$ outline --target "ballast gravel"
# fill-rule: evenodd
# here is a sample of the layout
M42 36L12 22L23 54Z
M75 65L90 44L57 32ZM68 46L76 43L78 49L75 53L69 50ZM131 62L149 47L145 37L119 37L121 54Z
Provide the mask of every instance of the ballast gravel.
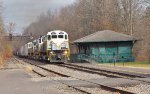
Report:
M107 77L95 74L87 73L76 70L69 69L64 67L62 67L55 65L46 65L42 66L48 69L51 69L52 70L66 75L77 78L86 80L87 79L92 79L103 78L107 78Z
M104 90L101 89L96 87L94 88L82 87L77 87L80 89L88 92L92 94L116 94L118 93L114 93Z
M116 87L116 88L124 90L133 92L137 94L150 94L150 84L141 84L133 86L128 87L130 86L126 87Z
M72 88L64 85L62 85L54 87L56 88L60 91L58 92L61 92L61 94L86 94L84 93L83 93Z

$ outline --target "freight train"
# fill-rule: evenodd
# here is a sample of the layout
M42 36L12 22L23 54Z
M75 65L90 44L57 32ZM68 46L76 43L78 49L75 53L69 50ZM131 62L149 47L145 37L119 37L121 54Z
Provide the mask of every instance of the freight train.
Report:
M70 56L69 39L68 34L64 31L58 30L54 30L56 31L51 31L47 33L47 35L42 36L39 38L22 46L18 49L17 54L18 56L23 57L29 58L37 60L46 60L50 62L58 63L63 62L68 62L69 59L70 61Z

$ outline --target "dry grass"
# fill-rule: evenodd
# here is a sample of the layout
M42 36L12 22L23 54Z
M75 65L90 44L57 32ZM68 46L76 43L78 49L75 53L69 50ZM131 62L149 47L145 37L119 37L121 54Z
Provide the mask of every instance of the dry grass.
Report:
M0 50L0 68L3 68L4 67L7 60L12 57L12 49L10 45L7 44L10 44L5 42L5 44L1 42L3 45L0 46L2 46Z
M124 66L129 67L139 67L146 68L150 68L150 63L148 62L126 62L125 61ZM115 65L118 66L123 66L123 62L118 62L120 63L116 63ZM111 64L109 62L109 65L114 65L114 64L115 63L111 63Z
M4 65L4 60L2 54L0 57L0 67L1 69Z

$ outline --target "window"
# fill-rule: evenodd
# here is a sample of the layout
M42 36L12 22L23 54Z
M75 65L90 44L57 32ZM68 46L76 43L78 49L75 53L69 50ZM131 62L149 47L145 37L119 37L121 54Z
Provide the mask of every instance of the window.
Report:
M42 40L44 42L46 39L44 36Z
M36 42L32 43L35 45L36 45Z
M51 40L51 35L48 35L48 40Z
M57 38L57 35L52 35L53 40L55 38Z
M39 39L39 43L41 43L41 39Z
M67 39L67 35L65 35L65 39Z
M64 38L64 36L62 35L58 35L58 38Z

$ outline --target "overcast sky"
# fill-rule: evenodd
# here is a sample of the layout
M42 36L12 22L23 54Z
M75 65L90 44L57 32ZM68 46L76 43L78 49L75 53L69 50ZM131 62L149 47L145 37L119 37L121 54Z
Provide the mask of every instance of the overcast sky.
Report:
M16 25L16 31L14 32L22 32L24 28L32 22L36 20L37 16L39 16L41 13L46 12L50 9L53 10L55 10L67 5L71 4L76 0L2 0L3 2L4 12L3 14L4 18L4 22L8 24L10 22L14 22L18 25Z

